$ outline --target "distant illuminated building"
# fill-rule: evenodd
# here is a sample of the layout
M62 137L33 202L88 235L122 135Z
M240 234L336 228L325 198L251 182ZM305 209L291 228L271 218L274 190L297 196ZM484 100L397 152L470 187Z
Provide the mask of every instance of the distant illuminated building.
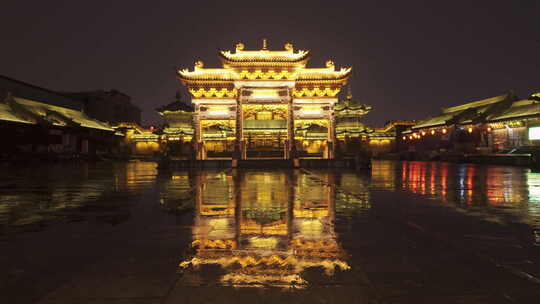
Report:
M107 123L88 116L85 110L83 102L69 96L14 79L0 75L0 135L4 142L1 152L17 158L29 153L43 153L68 155L83 154L105 153L115 149L120 140L112 126Z
M167 141L168 155L177 158L193 158L193 153L194 155L192 144L194 132L193 125L193 106L187 104L182 102L181 99L180 93L177 93L175 101L171 103L158 108L155 110L164 118L165 122L163 130L162 138Z
M236 159L267 158L290 159L300 157L307 157L331 159L335 157L336 137L356 136L364 131L362 125L357 123L353 126L348 126L352 121L349 116L355 116L354 120L368 112L370 107L353 104L350 100L342 105L338 105L338 94L351 75L351 68L336 69L333 61L327 61L324 68L306 68L311 52L300 50L296 52L291 44L286 43L283 50L276 51L268 49L265 40L262 50L246 51L242 43L237 43L235 51L220 51L218 55L222 63L222 68L205 68L203 62L197 61L192 72L186 69L178 70L178 78L191 94L194 107L193 128L193 145L197 159L222 158Z

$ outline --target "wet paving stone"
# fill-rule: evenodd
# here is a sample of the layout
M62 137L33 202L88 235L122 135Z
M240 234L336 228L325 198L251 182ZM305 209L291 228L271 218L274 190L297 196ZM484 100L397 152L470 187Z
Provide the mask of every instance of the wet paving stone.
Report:
M491 167L424 162L374 161L372 172L317 170L214 170L159 173L154 163L102 164L91 166L61 166L30 170L11 170L13 176L0 180L0 219L1 223L0 256L0 294L0 303L357 303L536 303L540 295L540 257L537 237L540 215L539 175L523 168Z

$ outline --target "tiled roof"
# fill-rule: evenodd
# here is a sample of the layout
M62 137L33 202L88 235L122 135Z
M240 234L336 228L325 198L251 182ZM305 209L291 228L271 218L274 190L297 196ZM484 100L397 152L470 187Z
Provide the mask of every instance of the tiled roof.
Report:
M191 105L186 104L178 100L168 104L155 109L157 110L155 111L162 113L168 111L172 112L177 111L193 112L194 110L193 106Z
M445 108L444 108L442 112L445 113L452 113L460 111L467 109L476 108L482 108L491 105L495 103L501 102L508 98L510 94L505 94L493 97L472 102L456 106Z
M114 131L108 124L90 118L80 111L63 107L55 106L40 102L17 97L13 97L6 103L0 103L0 120L29 124L45 123L56 126L79 126L87 128L104 130L109 131Z
M82 102L59 93L14 79L0 75L0 92L11 93L13 96L36 101L56 106L64 107L76 110L82 110L84 106Z
M16 115L8 104L0 103L0 120L5 121L21 123L28 124L32 124L34 123L30 121L22 118Z
M487 118L488 121L498 121L507 120L526 117L535 116L540 116L540 102L536 100L520 100L514 102L510 107L501 113L489 116Z
M439 126L444 125L456 115L462 112L463 111L459 111L457 112L444 114L429 118L425 120L421 121L412 127L412 129L417 129L431 127Z
M411 128L413 129L417 129L434 127L449 124L469 124L484 120L488 116L502 111L509 106L511 101L517 99L514 95L510 93L476 101L452 107L444 108L440 114L436 116L428 118L418 123Z

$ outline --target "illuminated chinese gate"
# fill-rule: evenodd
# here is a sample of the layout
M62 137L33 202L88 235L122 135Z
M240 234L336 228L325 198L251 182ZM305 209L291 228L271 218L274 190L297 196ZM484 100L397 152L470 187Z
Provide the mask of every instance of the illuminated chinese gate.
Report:
M218 52L223 68L205 68L201 60L196 63L193 72L186 69L178 71L178 76L182 84L186 86L193 97L191 102L195 105L194 122L194 143L197 159L222 158L244 159L275 158L291 159L300 157L333 158L336 138L334 116L334 106L338 101L337 95L346 83L351 72L351 68L343 68L336 70L333 61L327 61L325 68L306 68L311 53L300 50L295 52L291 44L285 44L284 50L276 51L268 50L264 40L263 49L254 51L246 51L242 43L237 43L235 52L223 51Z

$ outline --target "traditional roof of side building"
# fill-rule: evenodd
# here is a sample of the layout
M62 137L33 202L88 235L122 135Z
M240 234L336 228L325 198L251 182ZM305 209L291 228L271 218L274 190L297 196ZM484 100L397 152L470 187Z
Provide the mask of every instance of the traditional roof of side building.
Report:
M351 90L349 85L347 94L346 99L341 101L334 106L334 110L337 116L345 116L354 115L359 117L368 114L373 107L369 105L361 104L355 100L353 98Z
M180 93L178 92L176 95L176 100L170 103L155 109L158 112L162 115L168 112L193 112L194 110L193 106L182 102Z
M91 118L87 116L82 112L77 110L53 105L23 98L16 97L9 95L0 103L0 120L28 124L35 124L65 127L81 127L93 129L97 129L107 131L115 131L112 127L106 123Z
M385 132L389 131L397 127L398 126L408 127L413 126L417 123L415 120L392 120L385 123L385 124L381 129Z
M498 113L488 116L486 120L489 122L496 122L516 119L520 119L527 118L535 116L540 116L540 100L530 99L514 101L512 105L502 112Z
M367 114L372 108L372 106L363 104L355 103L357 102L353 101L346 100L339 103L334 107L334 111L336 111L338 115L347 112L353 113L354 112L362 116Z
M0 103L0 120L5 121L18 123L29 124L33 124L34 122L30 120L24 118L14 112L8 104L4 103Z
M517 97L512 93L510 93L501 95L464 104L452 107L444 108L439 115L422 120L412 127L412 129L418 129L429 128L451 124L472 124L483 121L488 116L493 115L509 107L513 101L517 100Z
M353 98L350 86L349 85L346 99L339 102L334 106L334 110L336 119L336 135L339 137L352 135L356 136L373 132L373 130L365 125L360 121L361 117L369 113L372 108L370 105L361 104L355 100Z
M0 97L4 97L5 93L9 92L14 96L25 99L38 101L43 103L77 110L83 110L83 103L78 100L57 92L18 80L10 78L6 76L0 75Z

